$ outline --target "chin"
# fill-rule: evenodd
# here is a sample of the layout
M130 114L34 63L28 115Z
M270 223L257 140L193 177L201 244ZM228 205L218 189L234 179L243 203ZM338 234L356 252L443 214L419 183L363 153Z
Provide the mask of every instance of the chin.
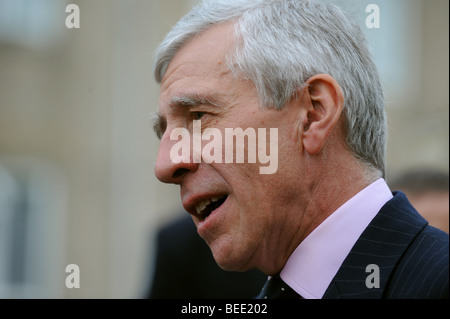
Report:
M224 262L220 262L216 260L217 263L219 267L225 271L234 272L244 272L249 270L251 268L243 267L240 263L234 262L229 260Z
M230 247L213 247L211 249L215 260L219 267L226 271L244 272L250 269L249 265L249 261L248 257L252 254L244 253L239 253Z

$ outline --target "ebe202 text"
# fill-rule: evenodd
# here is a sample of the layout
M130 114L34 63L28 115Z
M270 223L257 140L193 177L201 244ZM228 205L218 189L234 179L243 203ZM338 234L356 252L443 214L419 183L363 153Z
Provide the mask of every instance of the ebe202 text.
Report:
M212 305L198 305L189 302L187 305L181 305L181 314L202 314L207 315L211 317L216 313L237 314L267 314L267 303L225 303L224 306Z

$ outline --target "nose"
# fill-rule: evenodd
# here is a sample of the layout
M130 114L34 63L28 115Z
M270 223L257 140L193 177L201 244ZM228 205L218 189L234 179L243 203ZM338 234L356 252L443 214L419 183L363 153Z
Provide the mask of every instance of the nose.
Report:
M164 134L161 140L155 165L155 174L159 181L166 183L180 184L187 173L196 171L199 164L194 162L190 150L190 139L183 139L180 141L170 139L168 134Z

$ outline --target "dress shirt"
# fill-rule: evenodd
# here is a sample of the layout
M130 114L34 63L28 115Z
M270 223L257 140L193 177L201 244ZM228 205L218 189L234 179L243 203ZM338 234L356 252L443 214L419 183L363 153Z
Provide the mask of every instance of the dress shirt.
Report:
M359 237L386 202L390 200L393 196L385 180L381 178L362 190L340 207L307 236L294 251L281 271L280 275L284 282L305 299L318 299L322 298L326 290Z

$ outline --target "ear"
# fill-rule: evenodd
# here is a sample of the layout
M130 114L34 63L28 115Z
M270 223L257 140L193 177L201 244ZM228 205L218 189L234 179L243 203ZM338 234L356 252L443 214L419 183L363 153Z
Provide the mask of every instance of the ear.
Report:
M329 135L338 124L340 116L342 112L344 101L344 96L341 88L334 78L325 74L321 74L311 77L306 83L307 87L306 98L306 118L302 127L302 142L305 150L311 154L318 154L322 149Z

